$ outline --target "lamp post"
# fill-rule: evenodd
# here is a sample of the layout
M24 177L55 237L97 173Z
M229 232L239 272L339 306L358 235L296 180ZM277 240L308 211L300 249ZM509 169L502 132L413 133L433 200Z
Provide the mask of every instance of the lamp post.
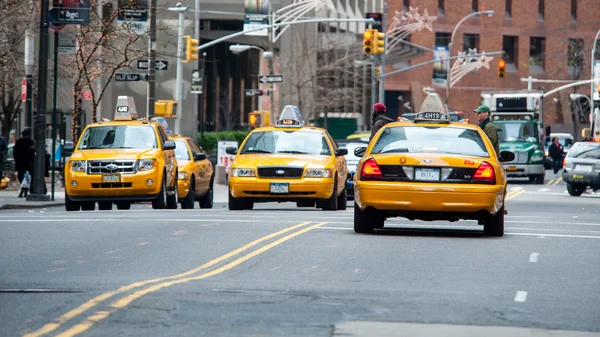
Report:
M489 16L489 17L493 16L494 12L493 10L484 11L474 12L462 18L456 25L452 33L450 41L448 47L448 52L449 56L452 56L452 49L454 37L460 25L464 22L471 17L484 14ZM446 99L445 100L446 105L448 105L449 98L450 80L450 73L451 71L449 63L447 69Z
M174 132L177 134L180 134L180 129L183 100L182 79L183 70L183 66L182 62L184 51L183 34L184 36L184 17L188 7L184 7L181 3L177 3L175 7L169 7L168 10L174 12L179 12L178 27L178 37L177 58L176 79L176 83L174 93L174 99L177 103L176 113L175 128ZM150 63L149 67L153 67L154 65Z
M593 45L591 59L591 74L590 72L591 79L594 79L594 75L595 57L597 41L600 34L600 29L599 29L593 41ZM595 83L593 82L589 85L591 86L590 105L590 113L593 118L594 110L594 102L593 98L594 92L594 87Z
M589 97L583 94L571 93L569 96L572 101L578 100L578 99L582 98L586 98L588 101L590 105L590 107L592 106L592 102L593 100ZM576 133L575 133L577 138L578 136L577 137L578 124L578 118L576 118L574 119L575 125L574 125ZM592 120L590 117L590 122L592 122ZM591 117L591 112L590 115Z
M259 73L260 74L264 68L264 62L266 58L272 58L272 53L264 49L257 46L251 45L243 45L237 44L235 45L230 45L229 49L232 53L237 54L247 51L251 49L254 49L262 51L261 58ZM274 84L271 82L271 90L269 94L271 111L271 122L273 122L273 103L272 101ZM259 98L259 106L261 110L264 105L264 100L261 95ZM259 88L261 83L258 81Z

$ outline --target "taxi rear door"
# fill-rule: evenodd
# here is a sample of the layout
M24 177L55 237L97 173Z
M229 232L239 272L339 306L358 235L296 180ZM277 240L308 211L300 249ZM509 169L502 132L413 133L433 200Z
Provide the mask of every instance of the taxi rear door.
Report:
M195 188L198 194L203 194L207 191L210 186L210 179L212 173L210 169L210 161L206 158L202 160L195 160L196 155L202 154L202 152L197 144L192 140L188 138L187 142L190 149L192 153L194 160L197 179Z
M332 150L332 155L334 156L335 164L335 172L337 172L337 186L339 191L346 188L347 171L347 167L346 163L345 156L335 156L338 149L337 144L326 130L324 132Z
M165 164L165 167L167 175L167 186L172 186L173 182L175 178L176 167L177 167L175 160L175 155L174 150L163 150L163 156ZM168 139L164 130L161 125L157 127L157 128L161 144L162 148Z

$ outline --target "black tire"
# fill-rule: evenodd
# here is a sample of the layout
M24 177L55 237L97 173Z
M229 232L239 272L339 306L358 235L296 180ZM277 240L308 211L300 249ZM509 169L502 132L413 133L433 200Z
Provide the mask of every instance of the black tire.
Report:
M586 189L586 186L584 185L571 183L567 183L567 189L568 193L572 196L577 196L575 197L581 196Z
M94 211L95 209L95 202L81 202L81 209L84 211Z
M153 200L152 201L152 208L155 209L165 209L167 203L166 196L166 178L164 175L162 181L161 185L161 189L157 198Z
M121 202L117 202L116 205L118 210L129 210L131 207L131 202L123 201Z
M101 210L112 210L112 202L108 202L106 201L104 202L98 202L98 209Z
M174 179L173 194L171 195L167 195L166 206L167 209L177 209L178 207L178 180L177 178ZM178 173L176 171L176 177Z
M536 184L541 185L539 184L544 184L545 175L543 174L539 175L533 175L529 176L529 178L530 182Z
M209 189L205 195L201 197L199 201L199 205L201 209L209 209L213 208L213 202L214 196L213 183L211 178L211 181Z
M297 207L301 208L304 207L315 207L315 201L313 200L301 200L296 202Z
M333 191L331 197L327 199L324 200L322 209L325 210L329 210L334 211L338 209L338 204L337 187L337 183L334 183ZM336 179L338 178L333 178Z
M373 233L375 227L371 223L371 218L370 216L372 212L368 212L367 210L361 211L359 207L355 202L354 207L354 231L357 233Z
M245 206L246 202L244 202L244 200L236 198L234 198L231 194L231 192L229 192L228 195L228 206L229 210L242 210L246 209Z
M504 233L504 211L505 207L503 205L496 215L489 215L485 218L483 222L484 230L484 235L487 236L502 237Z
M347 191L345 187L343 191L338 197L337 204L337 209L340 210L346 210L347 208L347 200L348 202Z
M81 202L71 200L68 196L69 195L65 195L65 210L68 211L79 211L81 208Z
M182 209L192 209L194 208L195 198L195 178L192 176L190 179L190 184L189 191L185 198L182 201Z

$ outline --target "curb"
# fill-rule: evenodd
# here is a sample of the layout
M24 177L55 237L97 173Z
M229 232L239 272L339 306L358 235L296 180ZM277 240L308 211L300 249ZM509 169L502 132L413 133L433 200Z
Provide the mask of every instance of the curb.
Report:
M32 202L28 204L4 204L0 205L0 210L15 209L37 209L41 208L58 207L63 206L66 204L63 202L54 202L50 203L44 202Z

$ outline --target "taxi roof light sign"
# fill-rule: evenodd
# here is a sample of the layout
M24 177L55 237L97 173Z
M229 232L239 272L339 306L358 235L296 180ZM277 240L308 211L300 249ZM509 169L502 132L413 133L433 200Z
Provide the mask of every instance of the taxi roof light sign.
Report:
M130 96L118 96L115 112L115 116L114 121L131 121L137 119L138 117L134 99Z
M276 127L302 127L305 123L297 106L293 105L286 105L283 109L280 115L279 120L276 121Z
M425 122L432 123L430 122L441 123L450 123L449 115L444 104L442 100L438 94L430 91L425 99L422 104L419 111L416 115L414 121L416 123L421 122Z

